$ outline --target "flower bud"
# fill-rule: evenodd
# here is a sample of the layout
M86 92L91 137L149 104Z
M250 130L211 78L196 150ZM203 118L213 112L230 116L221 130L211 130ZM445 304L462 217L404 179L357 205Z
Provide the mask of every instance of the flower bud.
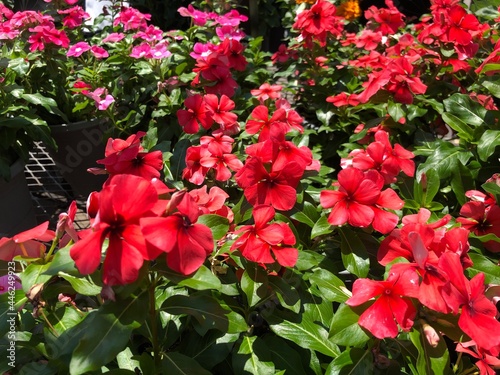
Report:
M424 322L423 327L424 334L429 344L433 347L437 347L438 344L440 340L440 336L439 335L433 327L426 323L425 324Z

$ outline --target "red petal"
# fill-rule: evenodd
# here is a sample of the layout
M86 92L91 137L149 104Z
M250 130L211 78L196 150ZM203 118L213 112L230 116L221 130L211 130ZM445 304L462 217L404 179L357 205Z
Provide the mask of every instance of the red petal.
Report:
M347 194L351 195L355 193L358 188L360 184L364 179L364 173L360 170L356 168L349 168L341 170L338 174L338 181L341 186L346 190Z
M328 220L329 224L334 226L341 225L345 224L348 220L349 216L348 206L346 202L344 201L339 201L332 209L332 210L328 218Z
M257 229L259 229L265 227L267 223L273 219L275 215L275 211L273 207L266 205L264 205L260 206L255 206L252 214L254 219L255 227Z
M413 325L413 320L416 315L416 310L411 301L406 299L393 296L395 297L387 297L392 312L396 320L403 330L408 331Z
M358 323L361 326L365 328L373 334L376 338L383 339L388 337L395 338L398 334L398 328L393 316L390 306L386 298L380 298L360 316Z
M70 255L75 262L76 266L81 274L85 275L93 273L97 268L101 262L101 248L105 235L104 228L88 235L81 239L71 247Z
M352 296L346 302L347 305L352 306L356 306L368 301L370 299L380 295L384 292L385 287L383 283L381 282L368 279L357 279L353 285Z
M139 270L142 266L144 261L142 254L134 247L116 235L112 235L110 238L108 248L106 252L106 258L103 267L103 282L108 285L122 285L131 283L137 280Z
M271 249L277 261L281 266L288 267L294 267L297 261L298 257L298 250L290 247L272 246Z
M377 231L383 234L387 234L394 229L399 221L399 217L396 214L379 209L374 206L373 211L374 215L372 223L372 227Z
M365 227L369 226L372 222L375 215L372 207L357 203L358 202L350 202L347 207L348 219L349 224L356 227Z

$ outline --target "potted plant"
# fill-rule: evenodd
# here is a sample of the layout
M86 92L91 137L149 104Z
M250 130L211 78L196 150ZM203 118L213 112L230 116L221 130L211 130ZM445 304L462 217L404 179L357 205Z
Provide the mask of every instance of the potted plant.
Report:
M24 173L24 166L29 158L29 153L37 140L52 144L49 127L43 120L39 118L29 104L30 99L33 100L36 96L25 92L23 88L16 83L17 77L27 74L27 68L21 60L16 59L10 60L4 57L0 60L3 67L3 71L0 77L2 83L0 87L0 190L1 197L0 202L1 219L0 224L0 233L4 235L17 233L21 229L27 229L36 223L34 210Z
M84 171L94 166L96 158L103 153L106 138L112 135L126 135L133 131L147 128L155 96L160 93L158 84L164 80L168 41L160 30L148 24L149 15L144 15L132 8L121 8L121 2L117 1L92 22L83 8L69 1L51 1L43 11L26 11L10 12L4 7L2 28L9 31L4 38L4 55L16 61L22 60L27 73L17 77L17 82L32 99L30 104L38 116L48 124L58 147L52 154L62 173L77 193L87 194L101 186L103 179L98 176L86 176ZM84 181L96 181L91 187L84 188ZM6 66L10 71L14 66Z

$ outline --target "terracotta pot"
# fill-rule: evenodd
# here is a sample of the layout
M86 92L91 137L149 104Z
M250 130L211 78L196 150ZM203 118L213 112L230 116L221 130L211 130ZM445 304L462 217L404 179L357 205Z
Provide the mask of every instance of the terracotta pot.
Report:
M59 170L62 176L71 187L75 195L80 195L87 197L91 192L100 190L107 177L106 175L93 175L87 171L88 168L99 167L96 161L104 158L105 144L105 134L107 127L105 121L83 121L74 123L50 126L52 136L58 146L58 151L48 148L49 153Z
M33 203L24 172L24 164L20 158L11 167L11 178L8 182L0 179L0 237L10 237L23 231L31 228L37 225L36 216Z

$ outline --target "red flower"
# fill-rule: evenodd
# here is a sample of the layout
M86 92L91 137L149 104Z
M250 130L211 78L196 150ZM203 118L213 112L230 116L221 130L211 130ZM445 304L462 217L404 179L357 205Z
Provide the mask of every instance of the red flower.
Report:
M186 160L186 166L182 173L182 178L187 180L194 184L199 185L203 184L205 177L209 170L209 168L201 165L201 160L204 155L208 152L206 147L198 146L190 146L186 151L185 162Z
M28 258L41 258L45 252L46 247L42 242L52 241L55 237L55 232L48 229L49 222L47 221L31 229L22 232L10 238L6 237L0 238L0 259L9 263L16 256L20 256Z
M257 98L261 103L268 99L278 99L280 96L280 91L282 90L282 86L280 85L271 85L268 83L264 83L258 88L260 89L254 89L250 91L252 95L257 97Z
M342 225L347 223L356 227L368 227L373 221L373 225L376 230L386 233L393 229L397 222L397 215L382 210L378 207L384 207L394 209L401 209L404 203L392 189L386 189L383 193L381 190L383 183L377 172L365 174L360 170L354 167L350 167L339 172L338 176L339 190L325 190L320 193L320 203L325 208L333 208L327 220L332 225Z
M455 5L448 10L448 15L450 23L447 32L447 41L455 43L462 45L467 45L472 42L472 36L469 31L475 31L480 28L480 24L478 20L475 15L471 14L467 14L467 11L463 7L459 5Z
M470 337L475 341L478 346L487 350L496 347L500 345L500 322L495 319L497 312L496 306L484 295L484 281L485 277L483 273L476 274L470 281L465 277L459 255L447 251L440 259L439 265L446 273L451 283L455 287L454 312L461 306L461 314L458 321L459 327Z
M199 130L199 124L205 129L209 129L213 122L209 112L206 109L205 103L202 96L200 94L196 94L188 97L184 102L187 109L188 110L180 109L177 111L177 115L179 123L183 128L184 132L191 134L196 134Z
M71 248L70 255L74 260L79 271L83 274L91 274L96 270L101 262L101 253L105 239L109 239L102 272L103 276L103 282L108 285L122 285L132 283L137 279L139 271L143 264L144 260L151 260L156 258L160 252L146 248L145 235L141 230L139 224L139 219L155 215L152 211L158 200L158 195L156 190L149 180L134 175L117 175L112 177L108 184L99 194L99 206L97 216L92 225L92 230Z
M239 170L235 177L238 185L244 189L244 194L250 204L254 206L263 204L272 206L279 210L288 210L292 208L296 201L296 187L304 171L298 163L292 161L286 165L283 169L277 170L272 167L270 172L268 172L259 157L250 157L246 162L242 169Z
M245 48L239 41L232 39L227 38L220 44L219 49L228 59L230 67L238 71L244 71L248 63L246 59L243 54Z
M238 229L234 234L242 234L231 246L231 252L239 248L243 256L248 260L259 263L274 263L275 259L281 265L287 267L293 267L298 259L298 250L287 245L294 245L296 241L295 237L289 226L284 223L277 223L267 224L275 217L275 210L270 206L265 205L255 206L253 211L254 225L245 225Z
M167 253L167 263L170 268L177 272L187 275L192 273L199 269L208 256L214 249L214 242L211 230L205 225L195 223L200 215L199 208L190 195L185 190L172 195L172 200L180 200L176 207L178 211L166 217L152 217L140 219L141 228L149 248L156 252L161 251Z
M368 301L374 297L378 297L375 301L359 318L358 324L368 330L376 337L380 339L388 337L395 338L398 334L398 330L397 323L403 330L408 331L412 327L414 319L416 315L416 310L411 301L407 297L418 297L418 275L412 270L408 269L402 273L398 273L391 271L386 281L376 281L368 279L357 279L353 286L352 297L347 300L346 304L350 306L357 306Z
M493 234L500 238L500 207L495 204L488 205L481 201L472 201L464 204L460 211L460 215L463 216L456 219L465 228L480 236L488 234ZM492 252L500 252L500 242L491 240L484 243L486 249Z
M284 123L286 113L284 109L277 109L269 119L268 107L264 105L259 105L252 111L251 115L251 119L248 120L246 124L245 129L248 134L256 134L260 132L258 140L260 142L264 141L270 137L271 129L272 127L276 127L286 133L287 127L286 123Z
M111 176L119 174L129 174L139 176L149 180L160 177L160 172L163 167L163 158L162 151L144 152L139 140L146 134L143 132L138 132L137 134L129 136L126 140L109 138L107 143L105 153L105 158L97 161L98 164L103 164Z
M500 358L498 358L498 352L495 352L494 354L487 351L482 348L478 347L474 341L470 341L463 343L457 343L456 351L459 352L468 354L474 358L477 358L478 360L475 364L480 371L480 375L495 375L499 373L494 370L500 368ZM472 346L475 350L468 349Z
M235 107L235 103L227 96L223 94L220 98L220 102L216 95L212 94L207 94L204 98L205 104L211 118L223 128L229 127L236 123L237 119L237 115L231 112Z

